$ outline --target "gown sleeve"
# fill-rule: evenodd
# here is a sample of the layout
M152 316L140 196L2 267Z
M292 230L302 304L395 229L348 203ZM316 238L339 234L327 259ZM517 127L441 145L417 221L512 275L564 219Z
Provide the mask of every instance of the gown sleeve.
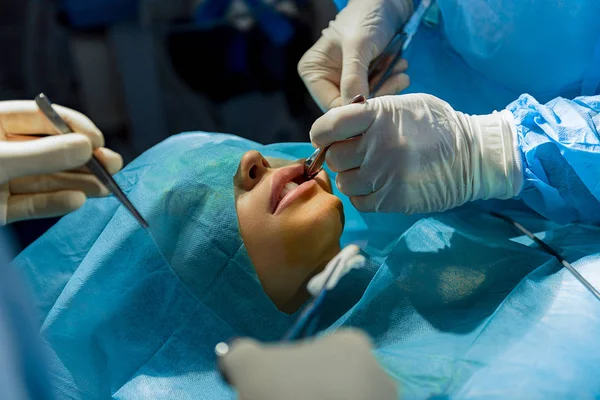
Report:
M545 104L540 104L532 96L524 94L506 108L514 115L517 129L518 145L522 154L524 179L524 184L519 197L532 209L545 217L560 223L579 223L600 224L600 96L579 97L571 100L558 97Z

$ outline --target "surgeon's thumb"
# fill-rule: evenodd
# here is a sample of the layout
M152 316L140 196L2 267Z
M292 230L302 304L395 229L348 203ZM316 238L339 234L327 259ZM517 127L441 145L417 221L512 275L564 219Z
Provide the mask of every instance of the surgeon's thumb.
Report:
M340 81L340 89L343 105L347 105L357 95L362 94L369 97L369 89L368 72L369 66L374 57L374 50L367 39L358 39L350 39L344 42L342 48L343 56L341 80Z

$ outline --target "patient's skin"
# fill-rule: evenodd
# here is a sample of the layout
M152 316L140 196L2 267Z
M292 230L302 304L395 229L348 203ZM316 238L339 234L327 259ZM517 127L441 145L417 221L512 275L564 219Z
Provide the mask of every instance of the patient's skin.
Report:
M340 251L339 242L343 227L343 210L341 201L332 192L331 183L326 172L322 170L314 180L290 191L286 200L280 201L279 190L283 183L291 180L302 184L303 160L293 161L263 157L259 152L253 150L245 153L234 178L236 206L241 235L265 292L280 310L287 313L293 313L310 297L304 287L309 279L324 268L327 263Z

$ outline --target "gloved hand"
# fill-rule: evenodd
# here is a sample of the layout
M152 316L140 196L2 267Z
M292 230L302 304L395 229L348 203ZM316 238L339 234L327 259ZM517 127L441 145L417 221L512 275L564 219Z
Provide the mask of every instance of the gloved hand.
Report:
M447 103L433 96L422 94L397 95L371 99L365 104L354 104L331 110L315 122L310 133L314 146L332 145L326 154L326 162L333 171L339 172L336 181L339 190L350 197L353 204L360 212L396 212L408 214L443 211L479 199L509 199L519 194L523 182L521 157L512 115L509 111L495 112L489 115L471 116L456 111ZM365 135L349 140L344 140L363 133Z
M395 383L382 369L372 354L370 341L364 334L355 330L342 330L331 335L312 341L306 341L290 344L263 345L253 340L245 339L238 339L231 344L229 353L219 360L219 366L224 376L238 391L240 400L286 400L324 399L331 400L396 399L398 395Z
M59 135L54 127L38 109L34 101L0 101L0 225L20 220L63 215L80 207L88 197L96 197L108 195L108 191L83 165L95 154L112 175L122 168L123 161L120 155L103 147L104 143L103 135L87 117L75 111L55 105L56 110L70 127L78 133ZM35 135L54 135L37 139Z
M349 103L352 98L359 94L369 97L368 69L371 63L386 47L397 31L411 14L413 10L412 0L351 0L323 32L321 38L304 55L298 65L298 72L313 98L323 111ZM403 73L407 68L407 60L401 60L396 66L393 74L375 95L396 94L409 86L409 77Z

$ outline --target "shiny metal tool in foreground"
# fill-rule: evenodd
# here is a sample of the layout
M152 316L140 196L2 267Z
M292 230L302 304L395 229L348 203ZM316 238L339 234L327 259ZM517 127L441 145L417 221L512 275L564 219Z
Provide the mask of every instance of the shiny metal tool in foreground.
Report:
M129 200L110 174L96 157L92 155L92 158L86 165L89 169L111 193L115 195L120 202L124 205L135 218L143 228L147 229L149 225ZM49 99L43 93L36 96L35 100L39 108L58 131L61 134L67 134L72 132L72 130L54 109Z

